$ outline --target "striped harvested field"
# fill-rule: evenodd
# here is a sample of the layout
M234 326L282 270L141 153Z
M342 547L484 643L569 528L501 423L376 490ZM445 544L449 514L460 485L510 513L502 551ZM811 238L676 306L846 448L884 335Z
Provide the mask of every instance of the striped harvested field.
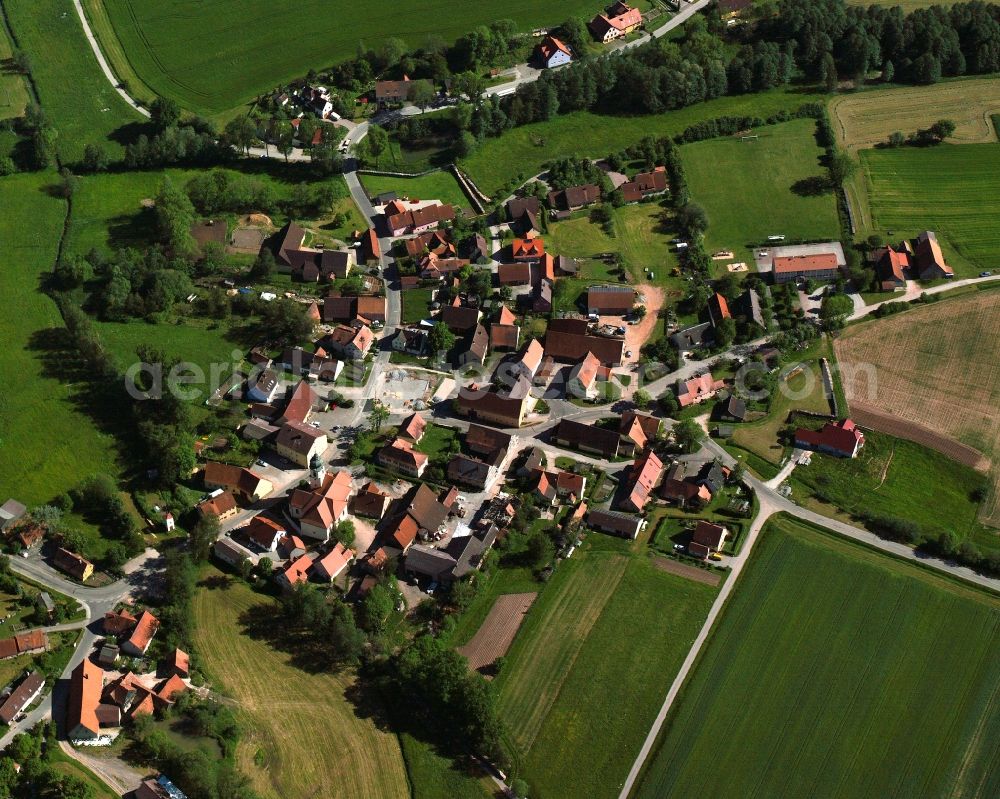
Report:
M985 799L1000 793L1000 597L802 525L785 516L770 520L688 683L684 687L633 795L637 799L669 797L788 797L878 799L889 797L954 797Z
M926 86L871 90L837 97L830 101L829 110L840 144L850 150L869 148L886 141L891 133L900 131L908 135L943 118L952 119L956 124L954 143L972 143L995 142L998 138L989 115L1000 111L1000 81L995 78L973 78Z
M538 593L505 594L497 599L480 628L468 643L456 650L469 659L470 669L479 670L494 663L496 659L506 654L524 618Z
M880 413L892 415L904 423L913 423L974 449L993 460L993 492L981 510L984 520L1000 525L1000 470L996 462L1000 453L1000 365L1000 293L982 292L933 304L881 320L851 326L836 339L835 348L846 394L853 410L857 402Z

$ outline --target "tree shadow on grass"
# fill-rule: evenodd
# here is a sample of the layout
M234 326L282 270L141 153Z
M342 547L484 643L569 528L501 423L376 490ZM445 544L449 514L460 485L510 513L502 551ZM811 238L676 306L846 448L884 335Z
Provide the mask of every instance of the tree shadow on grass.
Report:
M279 607L270 602L261 602L250 607L241 614L238 620L244 634L254 640L264 642L271 648L290 655L291 665L310 674L337 673L343 666L336 659L321 631L300 628L289 625L283 616Z
M833 187L829 179L825 176L812 176L797 181L791 185L791 189L794 194L801 197L811 197L820 196L832 192Z

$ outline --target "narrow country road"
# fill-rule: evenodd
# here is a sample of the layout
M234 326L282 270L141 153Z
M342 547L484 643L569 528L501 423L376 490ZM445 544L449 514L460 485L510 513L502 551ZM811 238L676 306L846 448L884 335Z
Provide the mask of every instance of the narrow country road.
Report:
M942 293L958 288L970 285L1000 280L1000 273L984 277L968 278L953 281L927 288L918 288L914 291L901 292L888 295L886 300L868 305L856 306L854 312L847 318L851 321L866 317L878 308L889 303L911 301L916 299L923 294L934 295ZM850 295L855 297L860 295Z
M150 112L139 104L122 88L101 51L99 44L86 16L80 0L74 0L74 5L85 34L103 73L122 99L141 115L147 118L151 117Z

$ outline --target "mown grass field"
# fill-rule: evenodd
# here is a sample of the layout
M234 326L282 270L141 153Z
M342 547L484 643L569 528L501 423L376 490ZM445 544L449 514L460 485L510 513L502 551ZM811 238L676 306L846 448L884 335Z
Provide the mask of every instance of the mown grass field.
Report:
M949 529L961 538L972 537L982 544L1000 545L994 533L983 535L977 516L979 503L970 497L975 488L985 488L986 478L971 468L957 463L946 456L916 443L873 431L866 432L866 444L856 459L841 459L814 453L809 466L798 466L792 476L799 489L804 489L848 513L862 510L916 522L932 536ZM913 498L934 496L933 502L916 502Z
M993 460L993 492L984 507L983 516L1000 525L1000 469L996 463L1000 452L1000 421L995 410L1000 399L1000 375L994 365L999 361L997 294L991 291L940 302L886 319L850 326L836 342L837 359L845 371L845 388L851 402L858 401L971 446ZM874 382L864 375L874 369Z
M50 122L58 131L57 148L62 158L70 162L79 160L87 143L99 143L113 158L121 155L122 147L113 134L124 126L141 123L143 118L125 103L104 76L88 43L71 0L9 0L4 6L15 35L21 47L31 55L33 77L38 88L41 103Z
M0 290L8 305L0 321L0 373L6 378L0 390L0 487L29 506L44 503L92 473L118 474L113 437L97 429L87 411L86 402L67 367L58 332L64 330L56 305L39 290L42 275L53 267L66 208L64 201L52 197L46 189L54 177L50 173L8 177L0 180L0 240Z
M427 200L437 199L443 203L450 204L458 208L472 208L469 201L453 175L445 170L418 177L404 178L376 175L361 175L361 181L370 198L385 192L395 191L402 197L408 197L412 199Z
M453 0L427 0L419 4L351 3L344 0L286 0L249 4L240 0L217 0L209 4L194 0L163 0L154 4L137 0L103 0L109 19L122 47L110 53L129 60L125 76L136 74L152 91L176 99L185 109L212 116L228 111L277 85L305 75L310 68L323 69L355 55L360 41L376 50L384 39L395 36L412 45L422 45L431 34L450 42L477 27L500 18L513 18L524 31L539 25L555 25L571 16L592 16L597 5L591 0L559 0L543 5L526 0L511 0L500 7L487 3L458 3ZM231 35L236 24L240 35Z
M26 82L23 76L14 73L5 67L0 73L0 119L16 118L22 115L28 103L28 94ZM7 31L6 25L0 20L0 62L7 64L15 51Z
M802 119L760 129L758 139L743 141L738 138L714 139L682 146L680 150L692 199L706 210L709 222L704 243L707 251L730 250L753 271L752 245L764 242L769 235L784 235L789 240L837 239L839 231L835 197L832 192L806 193L802 181L825 176L820 160L823 152L815 140L815 120Z
M487 196L491 196L515 176L519 183L542 171L544 164L556 155L578 157L602 157L636 143L646 136L676 135L698 121L729 115L753 115L765 118L780 111L797 109L802 104L819 100L824 95L797 88L779 90L751 96L723 97L660 115L628 117L612 116L581 112L558 116L550 120L516 128L504 133L501 137L484 141L473 155L461 160L461 166Z
M564 562L540 595L521 628L497 680L501 714L523 756L523 776L539 799L569 796L615 797L659 704L705 617L717 589L657 570L646 558L633 554L624 542L613 541L595 533L569 561ZM639 611L655 609L655 618Z
M914 235L921 230L930 229L936 232L946 258L958 277L973 277L981 270L997 268L997 252L1000 247L1000 227L996 224L1000 211L1000 143L861 151L860 155L866 178L874 228L883 233L891 229L895 238ZM925 190L930 181L936 187L932 195Z
M278 605L273 599L255 593L244 583L210 568L195 598L195 645L215 688L236 701L246 734L236 753L237 765L252 779L254 788L266 799L320 795L353 799L411 796L398 739L359 711L345 696L354 680L348 675L304 671L293 664L291 655L273 649L264 641L248 636L241 620L248 612L256 617L273 613L278 624Z
M669 718L634 795L639 799L668 796L788 796L873 798L946 796L987 799L1000 793L996 743L1000 727L1000 598L780 517L769 523L740 582Z

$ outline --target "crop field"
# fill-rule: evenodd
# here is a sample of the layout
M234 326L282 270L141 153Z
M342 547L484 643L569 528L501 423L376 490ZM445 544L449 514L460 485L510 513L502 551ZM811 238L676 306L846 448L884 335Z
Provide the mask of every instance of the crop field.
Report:
M216 687L237 702L246 734L236 753L237 766L252 779L254 789L265 799L319 795L355 799L411 796L398 738L382 728L350 702L346 695L352 684L351 676L301 670L293 663L291 656L246 633L244 617L279 613L275 600L255 593L244 583L210 568L194 602L196 648ZM335 748L318 757L317 745L325 743Z
M362 175L361 180L366 192L372 197L385 192L394 191L403 197L424 200L438 200L446 204L450 204L458 208L470 208L471 204L452 173L447 171L439 171L424 176L409 178L401 178L392 176Z
M100 143L111 157L120 157L123 148L112 135L125 126L141 123L143 118L125 103L104 76L88 43L71 0L5 0L4 6L14 32L22 48L31 54L33 77L38 88L42 105L50 122L59 131L56 146L62 158L70 162L80 160L86 143Z
M669 796L787 796L875 798L945 796L984 799L1000 793L996 745L1000 722L1000 598L780 517L768 524L691 677L683 689L633 795L639 799Z
M745 96L723 97L659 115L629 117L609 116L585 112L560 115L548 121L530 124L509 130L499 137L485 140L472 156L461 159L461 166L488 197L498 192L514 177L520 183L543 170L543 165L557 154L579 158L602 157L636 143L646 136L674 136L696 122L728 115L753 115L765 118L782 110L793 111L803 104L821 99L823 95L796 88Z
M699 629L717 589L662 571L644 557L624 554L618 543L593 534L571 559L563 563L539 597L518 634L497 680L501 714L522 754L523 775L539 799L568 796L615 797L666 690ZM655 621L637 612L637 608L655 609Z
M928 86L875 89L836 97L829 102L830 115L841 145L850 150L870 148L886 141L891 133L901 130L906 136L943 118L956 122L955 134L950 141L962 144L992 142L998 139L989 115L1000 110L1000 82L995 78L971 78L944 82Z
M993 460L993 492L983 507L983 519L1000 525L1000 470L997 466L1000 419L995 411L1000 403L1000 372L994 367L1000 360L1000 316L997 311L1000 294L984 292L952 301L944 301L875 322L867 322L847 328L836 341L835 348L847 396L905 421L913 422L972 447Z
M599 7L593 0L556 0L543 6L529 0L509 0L501 9L490 3L460 3L453 0L426 0L420 4L354 3L343 0L283 0L249 4L241 0L216 0L210 4L195 0L163 0L153 3L136 0L103 0L104 9L121 44L108 54L118 63L123 56L129 60L126 68L115 67L126 76L135 75L154 92L173 98L192 112L209 115L224 113L277 85L305 75L310 68L321 70L355 55L360 41L376 50L384 39L394 37L419 46L431 35L450 42L477 27L502 17L515 20L522 29L558 24L570 16L589 16ZM240 35L231 35L237 25Z
M39 291L42 275L53 267L66 209L65 202L50 196L46 189L52 175L34 174L0 178L0 207L5 208L0 220L0 288L8 306L0 322L0 373L8 378L0 389L0 485L28 506L45 503L92 473L118 474L118 469L112 436L98 429L87 412L87 404L57 334L64 328L54 301Z
M823 152L815 140L815 120L802 119L760 129L758 139L745 141L732 137L704 141L682 146L680 150L692 199L706 210L709 222L705 240L706 251L732 250L737 258L753 268L752 246L780 233L791 240L837 239L839 231L835 197L832 191L819 191L809 183L810 179L823 178L825 173L820 161Z
M456 650L468 658L470 667L474 670L478 670L495 662L497 658L506 654L524 618L538 593L524 593L500 596L495 602L483 624L468 643Z
M880 231L892 230L895 237L914 235L924 229L934 230L942 242L944 254L958 277L974 277L980 270L996 268L1000 234L996 221L1000 213L1000 143L863 151L860 155L868 185L868 192L874 228ZM926 192L927 180L933 180L935 187L933 199Z

